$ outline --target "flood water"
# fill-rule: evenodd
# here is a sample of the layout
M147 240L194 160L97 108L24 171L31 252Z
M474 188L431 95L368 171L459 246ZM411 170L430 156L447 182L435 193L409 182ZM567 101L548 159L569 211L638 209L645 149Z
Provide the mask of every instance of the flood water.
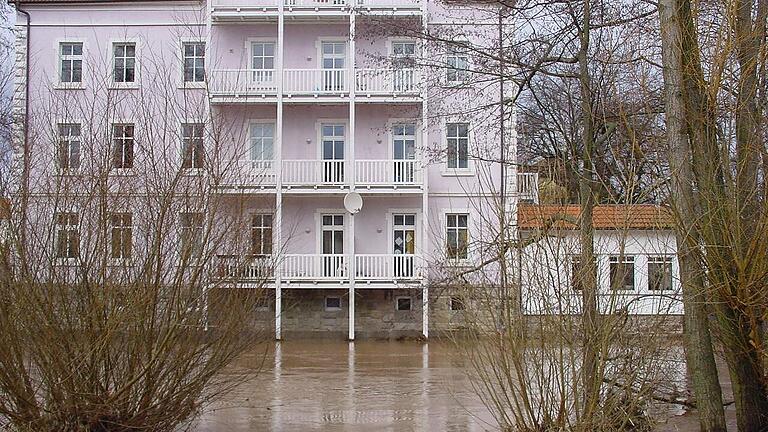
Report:
M258 376L241 385L223 401L208 409L194 429L207 432L282 431L470 431L496 430L491 417L473 392L458 360L447 343L360 341L352 343L340 341L305 341L275 343L264 359L263 350L244 357L257 368L264 360L263 369Z
M360 341L352 343L341 341L302 340L282 342L255 350L238 360L236 367L262 368L258 375L239 386L222 401L208 408L192 430L207 432L284 431L483 431L498 430L490 414L472 390L461 361L450 343L432 341L428 343L409 342ZM657 432L677 432L699 430L695 413L671 408L668 417L655 427ZM726 369L721 363L720 370L725 399L732 400ZM729 431L736 429L732 406L726 410Z

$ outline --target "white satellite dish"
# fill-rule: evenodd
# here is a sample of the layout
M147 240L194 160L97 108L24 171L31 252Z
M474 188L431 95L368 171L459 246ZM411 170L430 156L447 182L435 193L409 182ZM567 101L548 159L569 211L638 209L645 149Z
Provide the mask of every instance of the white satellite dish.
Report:
M358 193L354 192L350 192L345 195L344 200L344 205L346 209L349 213L353 215L357 213L362 209L363 205L363 201L362 196Z

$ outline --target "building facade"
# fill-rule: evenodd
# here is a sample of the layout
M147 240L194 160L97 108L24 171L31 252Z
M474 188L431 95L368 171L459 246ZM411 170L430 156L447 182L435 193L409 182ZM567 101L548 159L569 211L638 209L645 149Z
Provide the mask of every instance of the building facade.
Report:
M389 337L429 336L431 331L460 327L464 304L439 287L451 286L449 275L485 262L494 244L516 236L517 202L538 202L536 173L517 174L514 112L503 104L509 91L490 56L511 32L483 2L458 4L423 0L233 0L184 1L34 0L17 3L17 76L14 106L20 122L16 132L13 166L19 186L38 200L38 220L53 222L51 252L57 262L74 263L91 250L86 233L106 228L110 258L131 263L148 246L141 241L143 231L167 229L161 222L170 220L169 234L182 249L201 242L211 256L208 286L227 290L264 289L266 301L254 312L279 340L289 334ZM104 190L106 227L96 228L91 191ZM353 192L362 196L363 208L354 215L345 209L344 198ZM208 228L228 233L229 241L205 241ZM178 199L167 208L154 203L170 189Z

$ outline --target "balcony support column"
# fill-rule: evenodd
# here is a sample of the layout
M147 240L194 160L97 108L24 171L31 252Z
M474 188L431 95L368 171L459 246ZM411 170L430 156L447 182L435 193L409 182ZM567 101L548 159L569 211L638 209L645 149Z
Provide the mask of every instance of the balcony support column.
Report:
M428 107L427 102L429 94L425 81L422 78L421 85L421 97L422 101L421 112L421 142L420 157L422 174L421 178L422 182L422 245L423 251L421 254L425 259L430 256L429 242L428 233L430 233L429 215L429 180L427 160L424 149L426 149L429 141L429 135L427 119L428 117ZM429 312L428 267L423 260L420 264L422 267L421 272L423 304L422 307L422 331L424 338L429 338ZM423 31L426 33L428 29L427 4L425 0L421 0ZM420 72L421 76L425 78L424 67Z
M349 40L349 50L350 66L348 70L350 75L347 79L347 82L350 87L349 114L349 123L348 140L349 148L347 162L347 168L349 189L352 193L355 189L356 174L355 169L355 116L356 112L355 107L355 91L356 87L355 76L355 13L353 8L350 13ZM355 337L355 279L356 275L355 238L355 214L349 216L350 223L349 234L350 239L349 256L349 262L348 266L349 270L349 316L348 341L354 341Z
M275 146L275 176L276 184L274 230L275 239L274 243L277 247L277 259L274 264L275 272L274 278L275 282L275 340L282 340L282 322L281 318L282 310L282 262L281 255L283 251L282 230L282 184L283 180L282 167L283 106L283 84L284 32L284 1L278 1L279 14L278 19L278 56L276 64L277 72L276 82L277 92L275 140L277 145Z

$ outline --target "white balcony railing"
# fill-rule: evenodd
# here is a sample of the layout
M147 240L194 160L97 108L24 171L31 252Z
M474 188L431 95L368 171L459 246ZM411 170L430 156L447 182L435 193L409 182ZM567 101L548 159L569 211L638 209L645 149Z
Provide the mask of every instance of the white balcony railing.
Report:
M422 268L421 257L417 255L407 254L357 254L355 257L355 268L356 280L366 281L377 280L409 280L421 278Z
M355 160L355 170L356 184L364 186L369 185L375 186L394 185L415 185L421 183L421 170L416 160Z
M347 255L335 254L288 254L281 257L282 263L281 269L283 278L287 280L310 280L314 281L325 280L335 280L348 278L348 259Z
M274 274L274 264L273 257L269 256L262 256L240 257L233 255L217 255L216 264L214 275L220 279L247 280L259 280L263 281L272 278Z
M518 173L517 178L517 191L519 200L534 203L539 203L538 173Z
M274 161L270 160L243 160L238 162L241 176L240 180L246 184L255 186L260 185L270 186L275 184L275 180Z
M420 81L418 71L414 69L355 69L356 92L363 95L370 94L418 94Z
M283 160L283 184L287 186L332 185L344 184L345 176L344 172L345 164L345 160Z
M348 70L344 69L286 69L284 72L284 92L288 95L299 94L303 95L312 94L338 94L348 92Z
M418 96L422 77L417 69L356 69L353 75L348 69L284 69L283 74L283 92L287 97L308 96L334 96L347 95L351 90L352 75L354 76L355 91L364 97L388 95L393 96ZM266 69L215 69L210 72L208 80L210 92L214 96L244 97L249 96L277 96L278 89L275 71Z
M273 95L277 93L277 84L275 78L275 71L268 69L213 69L209 75L209 87L212 94L217 95L234 95L238 96L257 95Z

